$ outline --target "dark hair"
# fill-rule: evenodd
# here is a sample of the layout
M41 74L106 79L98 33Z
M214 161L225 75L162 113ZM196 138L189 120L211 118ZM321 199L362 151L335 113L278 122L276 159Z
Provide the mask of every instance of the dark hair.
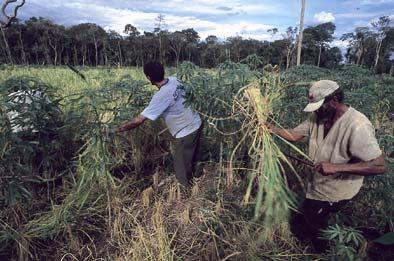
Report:
M325 96L325 101L323 102L327 102L331 100L335 97L338 102L343 103L344 101L344 91L340 88L339 88L333 92L333 93L326 97Z
M157 82L159 82L163 80L164 78L164 73L165 73L163 65L159 62L155 61L149 61L151 62L147 62L144 66L144 74L149 77L152 81Z

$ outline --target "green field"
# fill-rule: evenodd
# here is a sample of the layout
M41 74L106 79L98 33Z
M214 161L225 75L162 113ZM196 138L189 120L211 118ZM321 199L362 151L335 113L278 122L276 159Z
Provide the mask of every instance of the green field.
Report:
M372 74L368 69L354 66L346 66L332 70L303 65L284 72L253 71L245 64L227 62L212 70L201 69L190 63L182 63L179 68L171 68L168 74L177 76L183 80L188 103L203 116L205 124L203 149L205 174L188 195L181 193L173 174L172 159L172 138L161 121L148 123L136 130L118 135L113 130L123 122L138 114L148 103L155 90L138 68L77 68L86 77L86 81L66 67L5 67L0 70L1 113L0 214L0 258L12 259L87 260L251 260L272 259L279 260L321 258L308 252L307 245L296 240L289 231L287 222L290 208L297 206L298 199L302 198L302 185L311 169L290 160L291 166L287 164L282 152L301 158L307 149L306 142L300 142L294 147L269 134L260 123L269 119L291 128L307 117L301 110L307 102L306 94L311 82L321 79L335 80L344 88L346 102L367 115L375 127L378 140L386 156L389 174L393 173L394 141L393 117L394 77ZM346 208L339 218L342 222L328 233L332 240L331 252L324 258L352 259L364 256L383 258L392 254L392 249L367 247L366 243L394 229L394 179L392 174L366 178L361 192ZM12 133L5 112L7 108L7 94L16 88L40 90L50 98L52 104L32 103L25 115L38 130L38 134L28 133L22 138ZM243 88L249 85L260 91L262 95L256 105ZM371 237L361 232L368 228L373 232Z

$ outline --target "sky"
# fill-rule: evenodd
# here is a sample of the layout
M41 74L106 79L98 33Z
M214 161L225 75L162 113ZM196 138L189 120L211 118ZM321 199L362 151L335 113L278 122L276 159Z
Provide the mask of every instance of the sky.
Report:
M48 18L57 23L69 26L81 23L95 23L108 30L114 30L122 34L125 24L132 24L140 31L153 31L159 13L164 16L164 29L171 31L193 28L198 32L202 40L209 35L215 35L222 40L231 36L239 36L261 40L270 40L280 39L289 26L299 26L299 21L301 5L301 0L277 0L273 1L263 0L201 0L197 1L179 0L72 0L65 1L55 0L49 1L35 0L26 0L26 4L19 10L18 18L27 19L32 16ZM344 33L353 32L357 26L368 26L373 21L384 15L389 16L394 22L394 0L306 0L305 17L305 27L327 22L333 22L337 28L335 33L336 39L333 44L343 49L347 43L339 41L339 37ZM278 28L279 32L274 36L266 31L273 28Z

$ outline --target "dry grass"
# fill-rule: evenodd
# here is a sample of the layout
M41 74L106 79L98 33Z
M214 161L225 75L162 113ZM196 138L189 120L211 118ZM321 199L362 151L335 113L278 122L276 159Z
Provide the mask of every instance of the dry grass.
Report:
M249 221L249 220L236 212L241 211L237 206L242 202L242 195L235 202L223 204L223 197L234 195L235 191L228 190L218 184L224 184L215 171L198 180L191 190L186 193L180 189L174 177L170 176L162 180L162 185L156 188L150 187L139 193L135 192L119 198L119 207L113 211L114 215L111 229L112 233L111 240L105 247L111 246L109 258L116 260L243 260L251 260L265 257L275 259L295 258L297 252L302 253L287 231L282 227L274 229L270 238L262 237L264 229L262 224ZM220 199L215 198L218 185L222 195Z
M68 224L63 235L56 236L56 240L40 241L36 239L30 242L31 236L25 235L18 240L19 250L18 256L23 260L34 259L44 256L51 260L182 260L249 260L272 259L278 260L301 259L306 256L293 240L285 227L273 227L268 237L264 235L264 222L253 222L247 213L249 206L241 207L243 199L244 186L227 187L223 173L226 173L226 161L219 164L211 165L208 172L197 181L190 191L185 192L180 189L174 175L169 176L158 171L152 177L152 186L142 189L135 183L136 179L132 177L126 177L120 182L115 180L113 185L107 187L102 176L100 186L86 186L96 195L100 195L94 206L81 209L79 213L70 206L69 213L58 207L52 210L52 218L45 221L67 220ZM41 233L51 228L51 223L43 227L41 223L37 231ZM72 215L79 220L72 221L67 218ZM32 236L34 231L28 231ZM87 202L93 202L89 198Z

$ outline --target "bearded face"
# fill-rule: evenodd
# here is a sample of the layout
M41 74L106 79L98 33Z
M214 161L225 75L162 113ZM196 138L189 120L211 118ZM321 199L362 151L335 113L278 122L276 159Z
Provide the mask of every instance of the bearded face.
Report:
M323 123L333 119L335 116L336 112L336 108L332 105L330 101L325 101L321 107L316 111L318 121Z

